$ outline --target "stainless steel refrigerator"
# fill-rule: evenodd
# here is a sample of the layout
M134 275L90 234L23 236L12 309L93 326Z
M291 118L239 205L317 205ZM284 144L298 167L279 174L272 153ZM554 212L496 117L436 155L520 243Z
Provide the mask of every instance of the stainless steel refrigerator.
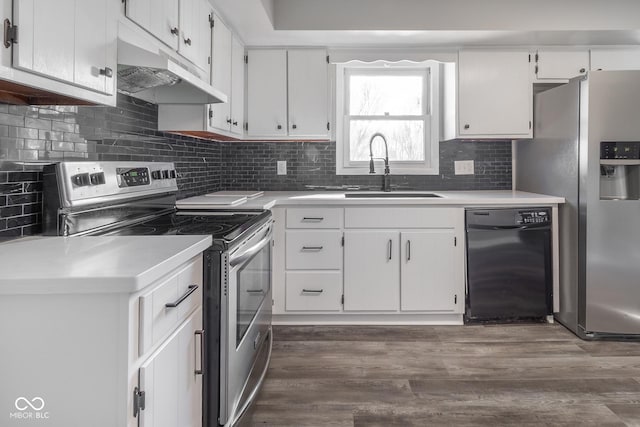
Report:
M559 209L560 254L559 312L554 313L557 320L582 338L640 337L640 71L597 71L572 80L568 83L536 94L534 101L534 140L515 142L515 189L566 197L566 204Z

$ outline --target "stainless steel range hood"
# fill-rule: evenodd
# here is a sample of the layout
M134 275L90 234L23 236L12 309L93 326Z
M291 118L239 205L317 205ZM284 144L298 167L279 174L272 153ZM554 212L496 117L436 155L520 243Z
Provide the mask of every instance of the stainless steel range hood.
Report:
M199 78L178 62L159 49L149 46L142 47L119 38L118 43L118 90L134 97L156 104L206 104L227 102L227 95L216 89Z

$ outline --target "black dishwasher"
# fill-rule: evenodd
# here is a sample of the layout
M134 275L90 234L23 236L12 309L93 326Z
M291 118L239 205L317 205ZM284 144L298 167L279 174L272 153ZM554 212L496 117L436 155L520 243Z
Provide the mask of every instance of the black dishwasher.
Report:
M528 321L545 321L547 315L552 314L552 268L551 245L551 208L528 208L488 209L466 209L467 290L465 323L489 322L494 323Z

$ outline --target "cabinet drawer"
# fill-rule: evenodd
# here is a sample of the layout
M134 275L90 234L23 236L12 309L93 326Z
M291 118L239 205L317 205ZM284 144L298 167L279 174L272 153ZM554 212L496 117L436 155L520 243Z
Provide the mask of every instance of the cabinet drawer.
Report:
M450 228L455 226L457 217L456 213L459 209L453 208L414 207L402 208L397 208L349 208L345 209L345 228Z
M149 292L140 297L139 342L139 355L143 355L155 344L172 332L193 310L202 305L203 271L203 262L201 254L194 260L190 262L178 272L173 274ZM176 306L167 306L167 304Z
M286 272L286 311L341 311L342 284L342 276L340 272Z
M342 248L341 244L342 232L338 231L318 231L314 230L302 231L296 231L288 230L286 233L286 269L342 269Z
M326 229L336 229L341 227L342 221L342 214L343 210L338 208L297 208L295 209L287 209L286 216L286 224L287 228L303 228Z

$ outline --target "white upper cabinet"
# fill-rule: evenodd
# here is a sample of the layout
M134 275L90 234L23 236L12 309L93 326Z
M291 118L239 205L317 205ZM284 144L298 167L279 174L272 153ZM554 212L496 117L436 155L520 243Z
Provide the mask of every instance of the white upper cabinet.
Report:
M325 49L272 49L270 50L250 50L248 54L247 113L248 135L254 137L284 137L327 138L329 132L327 128L328 120L328 68Z
M179 0L126 0L125 5L126 16L173 49L178 51L180 33L179 24Z
M231 66L231 118L232 120L230 130L233 134L242 135L244 126L244 107L245 85L245 47L236 37L232 37L232 43Z
M533 99L532 86L529 74L530 62L530 53L524 50L463 50L459 52L458 89L458 117L455 138L515 138L532 137L532 105Z
M589 69L589 51L586 49L539 49L535 55L535 64L534 71L536 80L563 80L586 74Z
M35 73L103 93L111 95L115 93L115 74L117 60L116 43L117 31L115 11L110 0L62 0L54 2L46 0L22 0L14 3L14 23L19 29L19 42L13 45L13 67Z
M207 0L180 0L180 36L178 52L202 69L205 70L209 68L210 57L211 53L211 24L213 17L213 11Z
M287 51L283 49L275 50L252 50L248 51L247 86L248 95L247 116L248 127L246 132L251 136L265 136L270 137L287 135Z
M208 0L125 0L125 12L126 16L184 57L203 70L208 70L211 50L211 21L213 12Z
M313 50L288 50L288 94L289 116L289 135L299 137L327 136L328 130L328 68L326 58L326 52L323 48Z
M636 48L610 48L608 49L591 49L591 65L590 69L594 71L603 70L640 70L640 49Z
M239 136L243 135L244 117L244 90L245 78L244 45L217 16L214 20L212 47L212 85L228 95L229 102L210 105L209 121L208 125L212 131L221 130Z
M209 126L216 129L225 130L229 131L231 123L231 104L233 100L231 98L231 65L232 33L221 19L215 16L212 37L212 54L211 77L211 84L227 95L230 102L225 103L211 104L210 109Z

